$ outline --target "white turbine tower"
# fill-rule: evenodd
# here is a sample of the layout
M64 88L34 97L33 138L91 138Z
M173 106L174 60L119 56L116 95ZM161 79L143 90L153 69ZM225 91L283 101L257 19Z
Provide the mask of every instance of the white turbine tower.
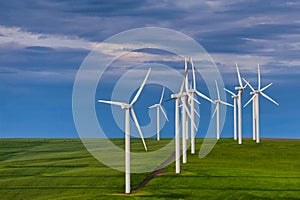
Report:
M259 143L260 141L259 119L259 95L261 95L278 106L279 104L274 100L263 92L265 90L271 86L273 84L271 83L261 89L260 67L258 63L258 86L257 90L256 90L251 86L249 82L244 79L243 79L250 88L251 88L252 92L249 93L253 96L252 97L244 106L244 107L248 105L252 100L253 104L253 109L252 107L253 113L253 138L257 139L256 140L256 143Z
M180 132L179 128L180 124L179 119L179 99L180 101L181 99L183 112L182 113L182 143L183 163L187 163L186 146L186 132L185 134L186 127L185 129L186 113L191 119L191 115L186 104L186 96L189 95L185 92L183 92L184 86L188 71L187 61L185 58L185 71L184 78L182 81L179 93L173 94L171 96L172 99L175 99L175 162L176 166L175 169L176 173L180 173Z
M147 73L142 84L139 89L132 101L128 104L123 102L110 101L104 100L98 100L98 102L103 103L120 106L123 109L125 109L125 193L130 193L131 190L130 185L130 113L128 112L131 112L132 117L134 121L143 143L145 149L147 152L147 147L139 124L133 108L134 103L136 102L142 91L148 78L151 71L151 67Z
M150 108L156 108L157 116L157 140L160 140L160 111L162 112L168 122L168 118L166 113L163 107L161 106L164 94L165 88L164 86L163 88L160 100L158 104L155 104L149 107Z
M192 84L193 82L192 87L190 87L187 91L188 94L190 99L191 117L191 128L190 126L191 132L191 154L194 154L195 152L195 128L194 124L195 124L194 120L195 112L200 118L200 116L197 112L194 107L194 104L195 102L199 104L201 103L197 101L195 97L195 94L202 98L203 98L211 102L212 103L214 103L214 101L202 93L197 90L197 88L195 72L194 66L192 58L190 58L189 61L190 65L191 63L193 79Z
M220 137L220 115L219 108L220 104L226 105L228 106L232 106L232 107L234 106L230 104L221 100L220 98L220 94L218 86L217 81L215 81L217 93L218 98L214 102L216 105L216 107L212 116L213 118L216 113L216 122L217 138L219 141Z
M188 71L186 58L185 61L185 71L184 78L181 85L179 93L171 95L171 98L175 99L175 171L177 174L180 173L180 136L179 123L180 125L179 118L179 99L183 96L182 94L186 76L187 76ZM183 106L185 106L184 104Z
M185 68L186 74L183 80L182 85L182 90L180 90L180 99L182 103L180 107L182 106L182 148L182 157L183 163L187 163L187 148L188 130L188 116L190 119L192 118L190 113L188 109L188 99L189 95L187 91L183 92L184 86L186 90L188 90L188 86L187 88L188 83L187 78L188 80L188 62L185 58ZM196 125L195 125L194 121L191 121L191 125L195 128L197 129Z
M233 112L234 112L233 118L234 124L234 140L237 140L237 124L236 111L237 103L238 95L235 94L231 91L225 88L224 89L225 91L232 95L231 98L233 98L234 102L233 106L234 110Z
M246 86L243 87L242 82L242 81L239 70L238 66L236 63L236 67L238 78L239 86L235 87L235 91L236 89L238 92L237 107L238 105L238 144L242 144L242 93Z

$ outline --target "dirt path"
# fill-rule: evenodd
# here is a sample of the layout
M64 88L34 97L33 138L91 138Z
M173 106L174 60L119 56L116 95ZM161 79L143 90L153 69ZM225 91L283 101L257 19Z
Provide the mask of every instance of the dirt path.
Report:
M151 173L138 185L132 188L131 192L135 191L144 187L145 187L148 182L153 178L157 176L166 174L168 173L161 173L160 171L171 162L174 160L175 156L175 152L173 152L167 160L166 160Z

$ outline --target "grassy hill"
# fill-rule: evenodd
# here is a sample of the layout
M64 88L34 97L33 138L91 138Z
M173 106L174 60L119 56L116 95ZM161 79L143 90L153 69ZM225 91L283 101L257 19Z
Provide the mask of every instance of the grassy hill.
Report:
M300 199L300 140L262 140L261 144L256 144L250 140L245 140L243 145L238 145L232 139L221 139L207 157L199 160L198 155L188 155L188 163L181 166L182 171L180 175L174 174L174 163L161 170L161 175L154 178L143 188L136 191L132 194L128 195L123 194L124 190L124 173L108 168L92 157L78 139L0 139L0 200L13 199L119 199L125 198L144 199L158 198L163 199L175 198L206 199ZM132 174L132 186L138 185L146 178L147 174ZM158 141L149 138L146 143L153 148L159 148L169 140ZM134 150L143 150L141 144L133 139L132 146ZM115 139L114 143L123 145L123 139ZM197 139L197 149L200 148L201 139Z

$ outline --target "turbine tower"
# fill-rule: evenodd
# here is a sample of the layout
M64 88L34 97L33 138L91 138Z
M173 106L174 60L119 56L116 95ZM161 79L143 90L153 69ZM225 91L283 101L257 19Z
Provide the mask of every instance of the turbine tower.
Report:
M259 95L261 95L278 106L279 104L274 100L263 92L264 91L272 85L272 83L269 84L261 89L260 67L258 63L258 87L256 91L252 86L247 80L243 79L250 88L251 88L252 92L249 93L253 96L252 97L244 106L245 108L252 100L253 104L252 106L253 118L253 139L255 136L256 142L257 143L261 142L260 141L260 137L259 114Z
M185 70L187 74L186 75L183 80L182 85L181 97L180 99L182 103L179 107L182 107L182 148L182 161L183 163L187 163L187 148L188 130L188 117L191 119L192 116L191 115L188 109L188 96L189 98L188 92L183 92L183 90L184 86L186 90L188 89L187 84L188 86L188 80L187 82L188 76L188 62L186 58L185 61ZM196 125L195 125L194 121L191 120L191 121L191 125L194 126L195 129L197 129Z
M143 89L151 71L151 67L147 73L142 84L139 89L132 101L128 104L123 102L110 101L104 100L98 100L98 102L103 103L119 106L123 109L125 109L125 193L130 193L131 190L130 185L130 111L134 121L141 138L145 149L147 152L147 147L139 124L133 108L133 106L137 100L141 93Z
M170 98L175 99L175 165L176 165L175 169L176 173L180 173L180 133L179 126L180 122L179 121L179 99L182 103L182 108L183 110L182 115L182 145L183 163L187 163L186 146L186 132L185 134L186 127L185 129L186 113L191 119L191 115L188 110L185 99L188 94L185 92L183 92L184 86L188 71L187 61L185 58L185 71L184 78L182 81L179 93L172 94Z
M197 112L194 107L194 102L200 104L195 97L195 94L202 98L207 100L214 104L214 101L202 93L197 90L197 88L195 72L193 61L191 57L189 59L189 63L191 64L192 70L193 79L192 83L192 87L189 88L191 89L187 89L187 93L189 97L190 101L191 115L191 128L190 126L191 132L191 154L194 154L195 152L195 127L194 116L195 112L200 118L200 116Z
M238 78L239 86L236 86L235 89L236 90L238 91L238 97L237 101L238 111L238 144L242 144L242 93L246 86L243 87L242 82L242 81L239 70L238 66L236 63L236 67Z
M158 104L155 104L149 107L150 108L156 108L157 118L157 140L160 140L160 111L162 112L167 121L168 121L168 118L166 113L163 107L161 106L164 94L165 88L164 86L163 88L160 100Z
M234 110L233 112L234 112L233 116L234 126L234 140L237 140L237 124L236 111L237 103L238 95L235 94L231 91L225 88L224 89L225 91L232 95L231 98L233 98L234 102L233 106Z
M217 81L215 81L217 93L218 99L213 102L216 104L216 107L212 116L213 118L216 113L216 121L217 137L218 141L220 138L220 115L219 108L220 104L226 105L228 106L232 106L232 107L234 106L230 104L221 100L220 97L219 89L218 86Z

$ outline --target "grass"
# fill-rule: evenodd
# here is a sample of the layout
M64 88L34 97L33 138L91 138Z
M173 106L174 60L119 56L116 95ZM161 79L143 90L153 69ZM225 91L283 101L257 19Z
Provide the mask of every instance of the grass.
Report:
M162 176L158 176L153 179L143 188L129 195L124 195L124 173L109 168L102 164L91 156L78 139L0 139L0 200L13 199L120 199L128 198L139 199L180 199L291 199L300 199L300 140L263 140L259 145L250 140L244 140L244 145L238 145L232 139L221 139L210 154L203 159L199 159L197 155L188 155L188 163L181 165L182 174L174 174L174 162L161 171L167 173ZM151 151L159 148L170 140L166 139L159 141L148 139L147 143ZM147 174L132 174L132 186L137 185L143 181ZM132 139L132 150L141 152L143 147L139 140ZM123 139L112 139L112 142L123 147L124 143ZM201 139L197 139L197 149L200 149Z

